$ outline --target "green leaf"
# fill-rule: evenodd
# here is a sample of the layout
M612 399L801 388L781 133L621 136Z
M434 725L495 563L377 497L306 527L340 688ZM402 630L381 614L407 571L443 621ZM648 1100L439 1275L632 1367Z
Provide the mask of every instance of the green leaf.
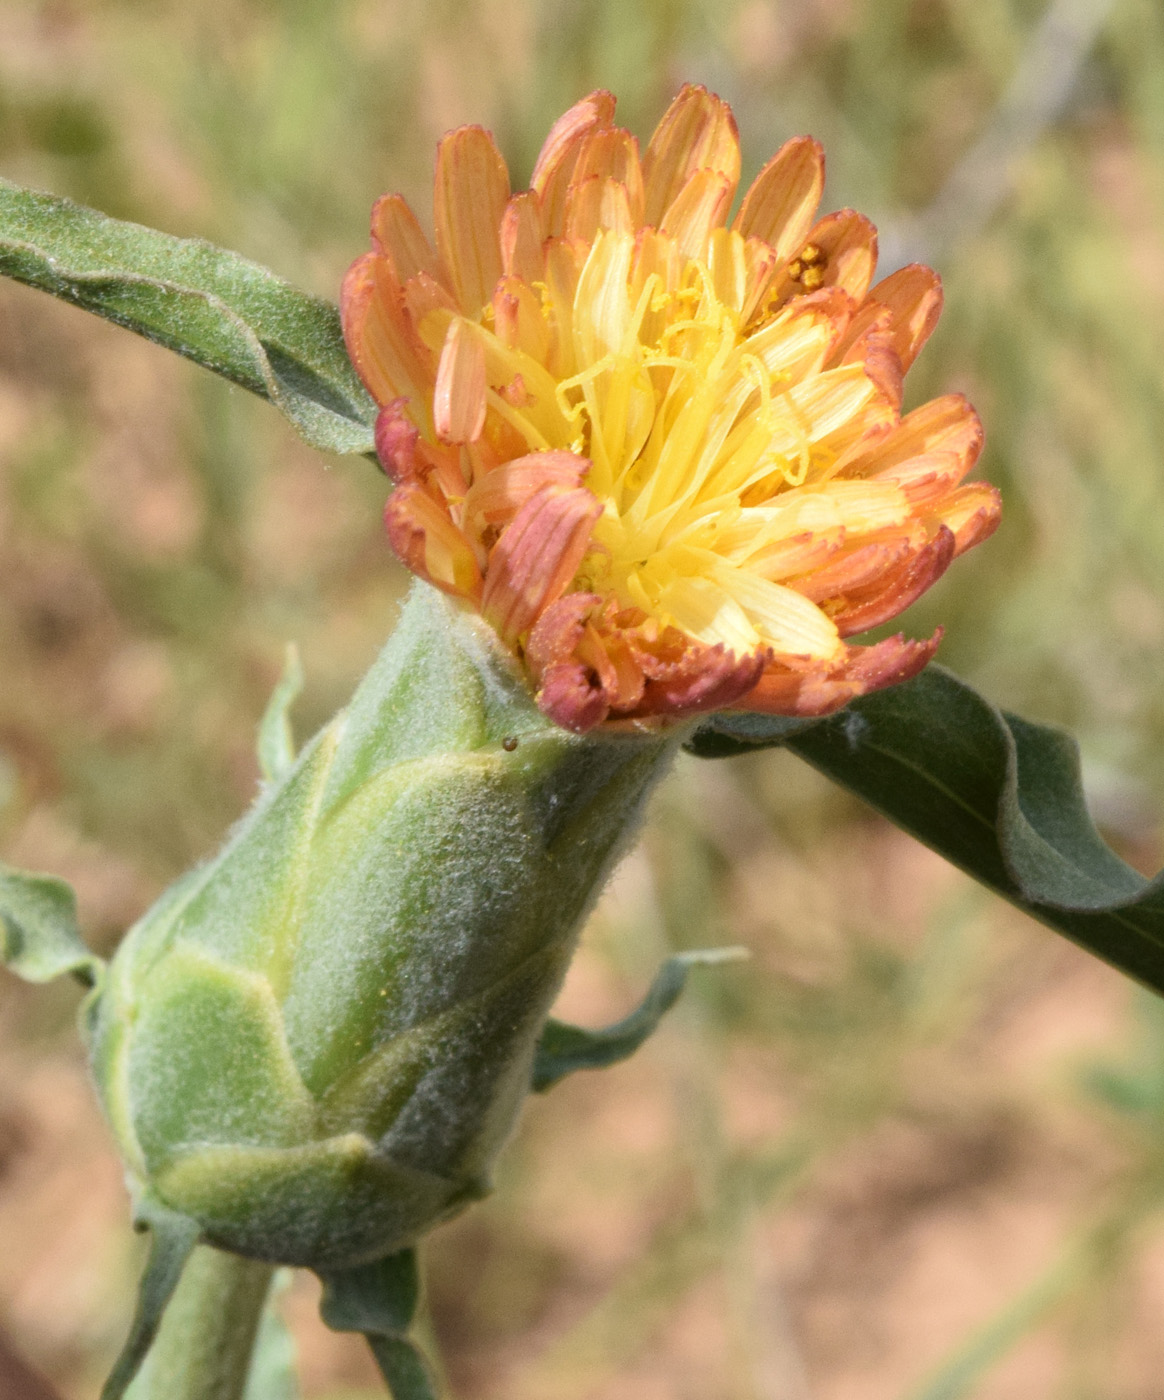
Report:
M337 1331L363 1332L395 1400L435 1400L436 1393L432 1378L420 1351L407 1337L419 1300L419 1277L415 1249L406 1249L376 1262L343 1271L319 1272L324 1288L319 1310L326 1325Z
M437 1393L429 1370L418 1348L405 1338L380 1336L372 1334L367 1337L371 1350L387 1383L393 1400L435 1400Z
M1100 837L1086 809L1076 744L1066 733L1000 712L960 679L934 665L912 680L856 701L843 711L786 736L745 740L716 717L700 728L689 746L695 754L716 757L781 743L830 778L860 796L902 828L1020 908L1157 992L1164 992L1164 875L1149 882L1119 859Z
M260 769L265 780L275 782L282 778L295 763L295 751L293 733L289 717L289 709L303 689L304 678L297 647L292 643L287 643L283 672L267 706L259 725L257 750Z
M417 1261L414 1249L406 1249L369 1264L345 1270L320 1273L324 1289L319 1309L325 1324L333 1330L393 1335L404 1334L411 1325L418 1305L420 1288Z
M148 1227L152 1233L151 1250L140 1285L137 1308L129 1336L101 1393L100 1400L121 1400L154 1341L164 1313L198 1238L199 1226L187 1217L165 1209L151 1202L142 1202L138 1211L137 1223Z
M680 953L663 963L644 999L627 1017L606 1028L592 1031L548 1018L537 1048L531 1078L533 1092L545 1092L566 1076L578 1070L604 1068L629 1058L657 1028L662 1017L675 1003L683 990L690 967L738 960L747 956L746 949L731 947Z
M0 178L0 273L65 299L175 351L274 403L312 446L338 453L371 453L375 405L357 377L346 354L337 307L301 292L260 265L201 240L183 239L109 217L65 199L31 191Z
M72 890L65 882L50 876L25 873L0 865L0 957L14 972L31 982L45 982L70 972L86 986L93 986L104 963L84 943L77 928L75 898Z
M722 712L701 725L685 746L698 757L710 758L729 757L756 749L778 745L820 721L786 716L745 713Z

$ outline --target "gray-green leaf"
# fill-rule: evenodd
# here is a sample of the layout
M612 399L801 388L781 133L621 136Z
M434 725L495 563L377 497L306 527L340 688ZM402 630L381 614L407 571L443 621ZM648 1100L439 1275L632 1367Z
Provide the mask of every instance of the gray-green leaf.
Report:
M287 643L284 666L279 682L271 696L259 726L257 747L260 770L265 780L276 783L295 763L295 751L293 733L289 717L289 709L303 689L304 676L297 648L294 643Z
M1000 712L953 674L933 665L911 681L855 701L843 711L794 732L742 739L736 721L711 717L688 745L699 756L717 757L779 743L862 798L935 851L1036 918L1154 990L1164 993L1164 874L1150 882L1120 860L1099 835L1086 809L1076 744L1066 733Z
M149 1202L139 1205L138 1221L147 1225L151 1231L151 1250L139 1288L138 1304L129 1336L101 1393L101 1400L121 1400L140 1368L156 1336L164 1313L197 1240L198 1228L194 1221Z
M415 1249L406 1249L376 1262L351 1269L319 1273L324 1286L320 1309L325 1324L334 1330L364 1333L394 1400L435 1400L436 1393L431 1375L421 1353L407 1335L419 1301L419 1277Z
M346 354L337 308L329 302L305 294L260 265L201 240L180 238L112 218L62 198L32 191L0 178L0 273L51 293L170 348L274 403L312 446L338 453L371 453L375 405L357 377Z
M63 881L51 876L20 872L0 864L0 957L14 972L31 982L45 982L70 972L88 987L94 984L104 962L84 944L77 927L75 898L72 889Z
M533 1092L545 1092L566 1076L579 1070L604 1068L629 1058L657 1028L663 1015L674 1005L684 988L690 966L737 960L747 955L744 949L733 947L685 952L674 956L663 963L644 999L627 1017L606 1028L593 1031L548 1018L538 1045L531 1077Z

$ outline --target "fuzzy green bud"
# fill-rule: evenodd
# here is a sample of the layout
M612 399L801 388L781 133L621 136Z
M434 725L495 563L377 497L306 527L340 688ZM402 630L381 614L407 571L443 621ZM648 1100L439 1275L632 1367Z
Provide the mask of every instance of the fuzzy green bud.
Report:
M190 1218L213 1244L257 1258L334 1270L385 1256L488 1190L490 1169L528 1090L536 1041L574 948L578 928L675 744L653 733L572 736L539 714L512 663L479 621L421 585L352 702L310 743L284 777L270 785L215 859L178 882L128 935L111 965L92 1018L94 1069L137 1194Z

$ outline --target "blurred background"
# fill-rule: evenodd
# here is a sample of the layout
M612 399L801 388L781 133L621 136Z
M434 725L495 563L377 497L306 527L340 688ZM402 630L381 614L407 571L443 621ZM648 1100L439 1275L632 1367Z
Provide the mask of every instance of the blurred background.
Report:
M426 1246L429 1329L457 1400L1159 1400L1164 1388L1164 1012L1118 976L994 899L784 753L708 765L685 759L657 797L646 839L617 875L588 929L559 1014L596 1025L626 1012L668 949L740 942L751 963L703 971L661 1033L627 1066L573 1079L530 1106L489 1199ZM427 211L435 140L464 120L491 126L523 184L551 119L595 85L618 93L621 119L645 139L681 80L704 81L736 107L747 179L789 134L813 132L829 152L827 207L857 205L881 227L884 270L919 257L940 268L948 293L944 319L911 378L912 403L951 388L969 393L988 425L983 471L1004 490L1005 525L905 618L915 635L947 623L942 659L1008 708L1070 726L1081 739L1096 817L1124 856L1148 872L1160 863L1164 746L1164 7L1151 0L253 0L1 0L0 174L166 230L220 241L329 297L366 241L368 207L391 188ZM405 582L380 533L384 480L364 460L324 460L298 443L273 410L161 350L26 288L0 282L0 858L72 880L88 937L105 951L177 873L212 850L255 793L254 728L293 638L309 678L295 718L303 737L341 705L391 627ZM78 995L63 985L34 991L0 973L0 1392L6 1400L93 1400L127 1325L141 1251L72 1026ZM360 1343L325 1332L306 1276L284 1293L308 1400L364 1400L381 1393Z

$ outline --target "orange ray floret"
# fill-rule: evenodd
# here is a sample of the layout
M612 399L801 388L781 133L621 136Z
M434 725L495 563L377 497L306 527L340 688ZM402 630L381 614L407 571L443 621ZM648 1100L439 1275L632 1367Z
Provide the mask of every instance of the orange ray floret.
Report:
M390 544L410 569L482 613L526 669L542 711L577 733L611 723L656 724L725 708L814 716L915 674L930 660L940 636L859 646L846 639L897 616L999 522L995 488L966 478L982 448L982 425L965 399L949 394L901 416L902 380L941 314L941 282L929 267L906 266L875 285L877 230L855 210L817 216L824 180L823 151L811 137L790 139L763 168L728 223L741 167L738 134L730 107L701 87L680 91L645 148L614 122L614 98L599 91L557 120L535 165L530 189L511 194L507 169L489 133L476 126L451 132L438 147L432 241L399 195L384 196L373 209L373 249L349 270L341 297L345 336L354 365L380 406L376 450L395 487L385 512Z

